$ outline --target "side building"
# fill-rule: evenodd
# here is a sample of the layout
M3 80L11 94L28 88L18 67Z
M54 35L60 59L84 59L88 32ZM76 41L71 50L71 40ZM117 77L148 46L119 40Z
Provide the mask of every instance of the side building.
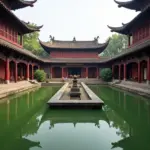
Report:
M123 53L121 53L113 58L110 59L109 62L112 66L113 75L114 79L124 80L128 80L141 83L150 83L150 32L150 1L148 0L141 0L143 1L135 0L131 0L133 1L124 2L120 2L116 1L119 7L124 7L130 9L135 10L140 12L133 20L128 23L124 24L123 23L121 27L114 27L108 26L111 30L112 32L116 32L120 34L124 34L128 36L128 48L123 51Z
M48 58L43 60L45 63L43 67L44 69L50 77L51 78L61 78L63 77L68 78L72 75L78 75L82 78L98 78L99 76L99 71L101 67L104 67L104 64L101 64L101 60L103 63L104 58L101 57L97 54L99 54L104 51L104 50L107 46L109 42L109 39L106 43L100 44L98 42L98 38L96 38L92 41L76 41L75 37L72 41L58 41L53 38L48 42L44 42L40 41L40 43L44 50L49 54Z
M18 9L23 8L29 6L33 6L33 5L35 1L29 2L30 1L16 0L0 0L0 83L4 83L5 82L9 83L10 81L12 82L16 82L22 80L27 80L32 79L34 78L33 74L34 70L38 68L41 61L40 58L39 58L30 52L26 50L23 49L23 35L29 33L36 32L34 31L39 31L42 26L37 27L33 27L29 26L29 24L22 21L17 17L16 17L12 11Z

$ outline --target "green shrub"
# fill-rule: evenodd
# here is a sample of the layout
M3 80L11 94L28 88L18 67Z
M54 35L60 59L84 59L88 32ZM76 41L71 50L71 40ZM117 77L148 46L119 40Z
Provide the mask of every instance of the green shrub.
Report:
M46 80L46 72L45 74L44 70L36 70L34 74L34 78L39 82L42 82Z
M101 70L101 78L105 81L111 81L112 77L112 72L110 68L105 68Z

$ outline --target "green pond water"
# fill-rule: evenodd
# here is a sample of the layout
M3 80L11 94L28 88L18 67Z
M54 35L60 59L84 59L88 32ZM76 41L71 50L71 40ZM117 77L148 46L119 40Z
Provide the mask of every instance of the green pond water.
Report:
M93 86L89 87L106 103L102 110L50 110L46 104L46 103L57 91L60 87L55 86L51 87L45 87L31 91L26 92L21 95L16 95L0 101L0 150L112 150L110 149L119 150L150 150L150 104L149 100L141 97L112 88L104 86Z

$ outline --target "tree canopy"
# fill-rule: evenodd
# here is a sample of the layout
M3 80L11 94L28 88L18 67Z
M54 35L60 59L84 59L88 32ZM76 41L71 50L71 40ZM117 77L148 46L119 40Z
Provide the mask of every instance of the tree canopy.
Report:
M110 38L110 41L108 46L101 55L104 56L111 56L111 57L116 55L123 51L127 46L128 42L128 39L126 35L117 34L113 34Z
M30 51L36 55L41 56L46 56L47 54L42 48L39 43L39 39L38 41L39 37L39 32L32 32L34 33L25 34L23 38L24 38L23 43L23 45L25 49ZM30 24L30 26L37 26L34 24Z

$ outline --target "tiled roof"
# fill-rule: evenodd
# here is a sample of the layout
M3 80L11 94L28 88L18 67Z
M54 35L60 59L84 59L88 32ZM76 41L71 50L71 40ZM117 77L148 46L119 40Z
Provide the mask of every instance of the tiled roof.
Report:
M9 42L2 39L0 39L0 45L4 47L8 47L7 48L17 52L21 54L23 54L30 57L40 61L42 61L39 57L35 55L31 52L29 51L14 45L14 44L9 43Z
M149 3L150 5L150 1L148 0L131 0L123 2L122 2L115 0L114 0L118 5L118 7L123 7L134 10L139 11L143 10Z
M9 10L5 5L4 3L0 1L0 9L6 13L7 13L8 16L12 16L10 17L15 20L16 24L19 25L22 30L22 31L24 34L33 32L41 30L39 29L43 27L44 26L38 26L32 27L28 24L30 23L27 23L23 21L22 21L15 15L14 14L14 13Z
M111 32L117 32L123 34L130 34L133 28L134 30L138 25L139 24L140 24L148 19L150 15L150 5L148 5L141 13L136 16L133 20L126 24L122 24L124 25L120 27L114 27L108 26L111 30Z
M110 62L114 60L119 59L123 57L139 51L141 51L146 48L150 47L150 40L144 41L139 44L136 45L129 48L125 49L120 53L117 55L113 57L106 57L100 56L100 58L42 58L35 55L31 52L22 48L19 48L19 47L12 44L2 39L0 39L0 45L4 47L8 47L7 48L17 52L18 53L25 55L34 59L40 61L44 63L105 63Z
M123 50L122 52L117 55L110 58L105 61L105 62L109 62L113 60L115 60L122 57L132 54L136 52L142 51L143 49L148 48L150 47L150 40L149 39L146 41L144 41L138 44Z
M31 7L33 7L33 5L37 0L30 1L20 0L8 0L8 4L11 10L12 9L13 10L22 8L30 6Z
M99 58L100 59L94 58L54 58L44 59L44 62L57 63L100 63L100 62L105 60L106 58L107 60L106 56L104 59Z
M91 41L62 41L54 40L53 42L53 40L49 42L44 42L40 41L41 46L43 47L45 51L50 52L52 50L57 50L55 49L59 50L57 49L65 50L70 49L81 50L85 49L83 50L92 50L90 49L98 51L100 53L108 46L109 42L109 40L106 41L106 43L100 44L95 40Z

